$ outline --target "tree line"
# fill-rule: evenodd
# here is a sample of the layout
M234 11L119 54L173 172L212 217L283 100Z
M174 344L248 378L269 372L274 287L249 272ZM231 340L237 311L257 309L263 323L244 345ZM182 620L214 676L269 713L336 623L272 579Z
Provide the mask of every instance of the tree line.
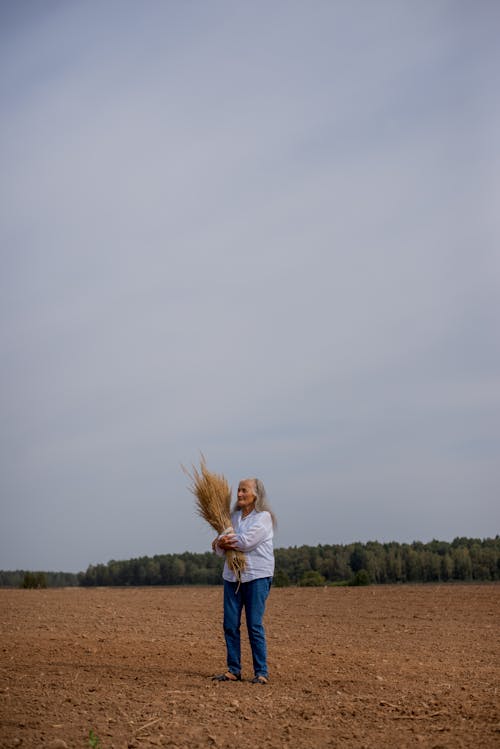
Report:
M22 570L8 571L0 570L0 587L35 588L60 587L79 586L79 575L75 573L61 572L39 571Z
M315 547L304 546L276 550L276 585L368 584L411 583L469 581L500 581L500 535L492 539L455 538L451 543L436 540L426 543L416 541L410 544L403 544L395 542L385 543L374 541L344 545L319 545Z
M434 540L428 543L414 542L410 544L370 542L364 543L358 542L345 545L326 545L279 548L275 550L276 566L274 584L279 587L294 585L304 586L442 582L500 581L500 536L485 539L456 538L451 542ZM220 585L223 560L210 552L200 553L185 552L181 554L164 554L151 557L147 556L120 561L112 560L105 564L90 565L84 573L54 573L0 572L0 586L39 587L72 586Z
M410 544L370 542L345 545L326 545L279 548L275 550L276 565L274 583L278 587L293 585L307 586L335 584L371 584L500 580L500 536L490 539L456 538L452 543L434 540L430 543L414 542ZM223 560L210 552L199 554L185 552L132 559L127 561L111 561L107 564L91 565L78 579L83 586L102 585L216 585L221 583Z

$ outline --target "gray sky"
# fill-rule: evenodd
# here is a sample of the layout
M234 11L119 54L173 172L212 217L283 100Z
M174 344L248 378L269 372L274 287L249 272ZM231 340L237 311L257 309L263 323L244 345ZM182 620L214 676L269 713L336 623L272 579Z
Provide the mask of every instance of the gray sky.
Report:
M256 475L263 479L280 522L276 545L493 536L500 531L500 179L500 5L493 1L464 2L260 1L3 1L0 6L0 234L1 490L0 567L79 571L94 563L160 553L207 550L214 533L197 515L180 464L192 465L202 449L212 470L224 473L235 490L239 478Z

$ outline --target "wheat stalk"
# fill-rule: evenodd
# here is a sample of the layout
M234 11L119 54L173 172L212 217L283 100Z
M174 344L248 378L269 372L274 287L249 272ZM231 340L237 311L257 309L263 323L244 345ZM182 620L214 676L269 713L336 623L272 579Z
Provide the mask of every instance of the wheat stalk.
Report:
M213 473L208 470L203 454L200 459L200 468L199 472L193 465L191 473L182 466L183 470L191 480L190 490L195 497L197 512L205 520L220 534L232 530L230 509L231 503L231 491L225 476ZM241 581L241 573L245 568L245 558L244 553L236 550L226 550L226 560L229 567L234 573L239 581Z

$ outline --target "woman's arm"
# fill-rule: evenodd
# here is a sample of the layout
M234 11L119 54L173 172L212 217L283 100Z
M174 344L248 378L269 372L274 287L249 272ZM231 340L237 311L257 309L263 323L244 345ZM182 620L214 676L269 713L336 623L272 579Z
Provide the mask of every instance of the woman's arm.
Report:
M212 543L212 548L215 553L219 556L223 556L226 550L232 550L236 547L237 539L236 535L232 529L216 537Z
M261 511L259 515L257 522L244 533L238 533L234 536L235 544L231 547L243 552L251 551L264 541L269 538L272 530L272 520L270 514L266 511Z

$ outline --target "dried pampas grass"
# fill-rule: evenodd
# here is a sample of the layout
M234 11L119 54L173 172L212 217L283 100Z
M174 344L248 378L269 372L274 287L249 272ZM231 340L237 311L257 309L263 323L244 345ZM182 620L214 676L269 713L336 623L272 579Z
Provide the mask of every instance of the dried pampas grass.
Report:
M195 495L198 514L203 518L215 529L218 534L223 534L232 531L230 511L231 501L231 490L225 477L211 472L207 469L205 458L202 454L200 461L200 472L193 465L191 473L182 466L183 470L190 479L192 483L189 489ZM241 581L241 573L245 568L245 558L244 553L236 550L227 550L226 555L226 560L230 569L234 572L238 580Z

